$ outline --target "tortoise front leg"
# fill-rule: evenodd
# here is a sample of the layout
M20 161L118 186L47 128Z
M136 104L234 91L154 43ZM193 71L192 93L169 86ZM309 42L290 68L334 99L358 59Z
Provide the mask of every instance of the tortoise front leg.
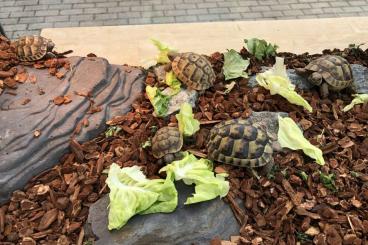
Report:
M325 81L320 87L320 93L322 98L327 98L328 94L329 94L329 90L328 85Z

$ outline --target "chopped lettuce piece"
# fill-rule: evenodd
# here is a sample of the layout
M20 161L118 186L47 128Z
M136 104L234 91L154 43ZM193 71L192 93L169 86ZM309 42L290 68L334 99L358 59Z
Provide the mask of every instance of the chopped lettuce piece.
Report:
M175 161L159 170L161 171L159 172L166 171L167 175L175 178L175 180L183 180L184 183L188 185L195 184L195 192L192 197L190 197L186 200L185 204L189 204L201 202L214 199L218 196L222 197L226 196L229 190L229 182L224 179L227 177L227 173L217 174L215 175L212 169L213 169L212 162L206 159L198 159L193 155L185 151L183 160Z
M224 59L223 72L226 80L242 77L246 78L249 76L248 75L245 71L249 65L249 60L244 60L239 53L232 49L225 53L224 54Z
M106 130L105 135L106 138L114 136L116 136L118 132L119 132L123 129L121 127L115 126L111 126Z
M223 92L226 94L230 93L231 91L234 87L236 83L234 82L236 81L232 81L231 83L225 85L226 90Z
M262 60L263 58L272 56L276 56L276 51L278 47L277 45L272 45L271 43L267 43L265 40L256 38L252 38L248 40L246 39L243 41L247 44L247 48L248 52L255 56L258 60Z
M301 96L295 92L295 85L292 84L287 75L286 70L284 63L284 59L276 56L276 62L274 66L269 70L262 73L257 74L256 79L259 85L269 90L272 95L277 94L281 95L291 103L302 106L310 112L312 112L312 108L306 100Z
M169 102L171 97L163 94L157 87L152 87L148 85L146 87L146 92L149 99L154 108L154 110L157 115L157 116L162 117L166 116L168 109Z
M176 50L172 49L167 45L155 39L151 39L152 43L158 48L159 52L159 53L156 58L158 64L162 64L169 63L170 61L167 55L170 51L174 51Z
M318 164L323 165L325 164L321 150L315 146L311 144L308 140L304 138L303 133L297 125L291 118L287 117L283 118L279 116L278 119L279 124L278 137L278 142L280 143L281 147L285 147L293 150L297 150L302 149L305 154L314 159L315 159Z
M171 89L171 94L169 95L175 95L180 92L181 86L181 82L178 80L173 72L174 71L171 71L166 73L165 82Z
M138 166L126 167L121 169L117 164L113 163L110 167L106 181L106 182L110 189L109 196L110 200L108 220L109 221L108 230L119 229L125 225L130 218L136 214L140 213L171 212L177 207L177 192L172 180L167 178L166 180L160 179L148 180Z
M152 139L148 139L148 140L141 144L141 147L144 149L151 146L152 145L151 140Z
M182 135L186 136L190 136L197 132L200 128L200 124L198 120L194 118L191 105L189 103L185 102L186 103L181 104L180 112L176 115L176 117L178 121L179 130Z
M331 174L325 174L320 171L319 172L320 176L320 180L323 185L327 188L334 192L338 191L337 190L335 183L335 181L334 181L336 177L333 173Z
M351 110L354 106L358 104L367 103L368 101L368 94L354 94L353 96L355 97L350 104L344 107L343 110L345 112Z

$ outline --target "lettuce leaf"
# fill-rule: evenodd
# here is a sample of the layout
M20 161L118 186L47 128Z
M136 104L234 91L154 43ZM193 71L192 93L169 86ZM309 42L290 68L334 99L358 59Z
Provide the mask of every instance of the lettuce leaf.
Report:
M138 166L120 168L117 164L113 163L110 167L106 181L106 182L110 189L109 196L110 200L108 220L108 230L119 229L125 225L130 218L136 214L141 213L168 212L174 211L177 205L177 192L172 180L167 178L166 180L160 179L148 180Z
M279 116L278 119L279 124L278 137L278 142L280 143L281 147L285 147L293 150L297 150L302 149L305 154L314 159L315 159L318 164L324 165L325 163L322 152L320 149L313 145L306 139L305 139L302 131L291 118L287 117L283 118Z
M172 96L175 95L180 92L181 86L181 82L178 80L173 72L174 71L171 71L166 73L165 82L171 89L171 94Z
M247 45L247 50L252 54L259 60L261 60L266 57L274 56L276 55L276 51L278 47L277 45L272 45L271 43L267 43L265 40L256 38L252 38L248 40L246 39L244 40Z
M146 93L151 103L154 108L155 113L160 117L163 117L167 115L169 103L171 97L163 94L157 87L152 87L148 85L146 87Z
M185 102L186 103L181 104L180 112L176 115L176 117L178 121L179 130L182 135L186 136L190 136L197 132L200 128L200 124L198 120L194 118L191 105L189 103Z
M287 99L290 103L302 106L310 112L312 112L312 108L306 100L301 96L295 92L295 86L292 84L287 75L286 70L284 63L284 59L276 56L276 62L274 66L269 70L265 72L257 74L256 79L259 85L269 90L270 90L271 95L278 94Z
M353 96L355 97L350 104L346 106L343 108L343 112L345 112L351 110L354 106L358 104L367 103L368 101L368 94L354 94Z
M272 56L276 56L276 51L278 47L277 45L272 45L271 43L267 43L265 40L256 38L252 38L248 40L246 39L243 41L247 44L247 48L248 52L255 56L258 60L262 60L263 58Z
M237 52L233 49L232 49L225 53L224 54L224 59L223 72L226 80L242 77L246 78L249 76L248 75L245 71L249 65L249 60L244 60L238 52Z
M167 45L155 39L151 39L152 43L156 46L159 51L159 53L156 58L158 64L165 64L170 62L170 61L167 55L170 51L174 51L176 50L172 49Z
M229 190L229 182L224 179L227 177L227 173L219 174L215 175L212 171L213 167L212 162L206 159L198 159L193 155L185 152L182 160L172 162L161 169L160 168L160 172L165 171L167 175L175 178L175 180L183 180L184 183L188 185L195 184L195 192L192 197L190 197L186 200L185 204L189 204L201 202L214 199L218 196L222 197L226 196Z

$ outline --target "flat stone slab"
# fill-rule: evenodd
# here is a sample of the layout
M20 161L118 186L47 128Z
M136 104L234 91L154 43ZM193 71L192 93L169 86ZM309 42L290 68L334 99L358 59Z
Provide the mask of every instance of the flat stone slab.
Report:
M150 37L157 39L183 52L190 51L205 54L210 54L217 51L224 52L228 49L240 50L244 44L244 39L255 37L265 39L269 42L275 43L280 47L278 51L284 51L296 53L302 53L306 52L317 53L328 48L345 48L352 43L358 44L366 43L368 34L368 17L346 17L342 18L307 19L248 21L236 21L220 22L173 24L137 25L121 26L61 28L43 29L40 34L55 41L57 51L73 49L76 55L84 56L92 51L99 56L107 58L110 62L118 64L144 65L146 60L155 57L157 51L150 41Z
M35 83L27 81L23 84L19 84L16 97L5 92L0 96L0 195L0 204L8 199L11 192L22 187L33 177L43 171L52 167L57 164L61 156L69 151L69 145L70 139L77 125L88 119L88 127L82 127L80 132L75 139L81 142L94 138L105 129L105 122L114 116L123 114L129 111L132 103L142 90L145 78L145 74L141 69L125 66L110 65L107 60L100 58L92 58L70 57L71 68L64 79L60 80L49 74L47 69L39 70L32 68L26 68L29 77L34 75L36 79ZM71 103L58 106L53 103L54 97L67 95L72 99ZM90 99L94 101L94 106L100 107L100 112L89 114L91 104ZM91 99L75 94L75 92L91 94ZM33 135L36 130L40 130L41 134L38 138ZM32 100L24 106L22 102L27 98ZM39 87L45 91L44 95L39 95Z
M218 236L225 240L231 236L239 233L239 226L229 206L224 202L218 198L210 201L188 205L184 205L185 199L195 191L193 187L184 185L182 182L176 184L179 195L179 203L177 209L171 213L160 213L144 215L137 215L131 218L125 226L119 230L108 231L107 224L109 197L107 195L92 205L89 210L88 224L91 225L92 232L96 235L98 239L95 243L97 245L132 245L165 245L169 244L182 245L194 244L197 245L208 245L211 239Z

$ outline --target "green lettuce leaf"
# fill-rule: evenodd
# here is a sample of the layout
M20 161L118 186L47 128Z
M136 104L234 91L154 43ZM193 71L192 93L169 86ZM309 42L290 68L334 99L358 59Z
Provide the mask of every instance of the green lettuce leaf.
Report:
M166 73L165 82L171 89L171 94L172 96L175 95L180 92L181 86L181 82L178 80L173 72L174 71L171 71Z
M198 120L194 118L191 105L189 103L185 102L186 103L181 104L180 112L176 115L176 117L178 121L178 125L180 133L185 136L190 136L197 132L200 128L200 124Z
M278 137L278 142L280 143L281 147L285 147L293 150L297 150L302 149L305 154L314 159L315 159L318 164L323 165L325 164L324 157L323 159L322 151L318 148L310 143L307 139L305 139L302 131L292 119L288 117L283 118L279 116L278 119L279 124Z
M355 97L350 104L344 107L343 110L345 112L351 110L355 105L364 103L368 102L368 94L354 94L353 96Z
M246 39L243 41L247 44L247 48L248 52L255 56L258 60L262 60L265 57L276 56L276 51L278 47L277 45L272 45L271 43L267 43L265 40L256 38L252 38L248 40Z
M174 51L176 50L172 49L167 45L155 39L151 39L152 43L156 46L159 51L159 53L156 58L158 64L165 64L170 62L170 61L167 55L170 51Z
M301 96L295 92L295 86L292 84L287 75L286 70L284 63L284 59L276 56L276 62L274 66L270 69L262 73L257 74L256 79L259 85L269 90L270 90L271 95L278 94L287 99L290 103L302 106L310 112L312 112L312 108L306 100Z
M218 196L222 197L226 196L229 190L229 182L225 180L226 174L217 174L216 176L212 170L213 169L212 162L206 159L198 159L193 155L185 152L182 160L172 162L161 169L160 168L160 172L166 171L167 175L175 178L175 180L183 180L184 183L188 185L195 184L195 192L192 197L190 197L186 200L185 204L189 204L201 202L214 199Z
M160 179L148 180L138 166L120 168L117 164L113 163L110 167L106 181L107 184L110 190L109 196L110 200L108 220L108 230L119 229L125 225L130 218L136 214L142 213L165 212L172 212L177 207L177 192L172 180L167 178L166 180Z
M146 93L150 101L154 108L154 110L157 115L157 116L162 117L166 116L168 111L168 107L170 100L171 97L163 94L157 87L152 87L148 85L147 87L146 85Z
M223 72L226 80L242 77L247 78L248 76L246 72L245 71L249 65L249 60L244 60L239 53L232 49L225 53L224 54L224 59Z

